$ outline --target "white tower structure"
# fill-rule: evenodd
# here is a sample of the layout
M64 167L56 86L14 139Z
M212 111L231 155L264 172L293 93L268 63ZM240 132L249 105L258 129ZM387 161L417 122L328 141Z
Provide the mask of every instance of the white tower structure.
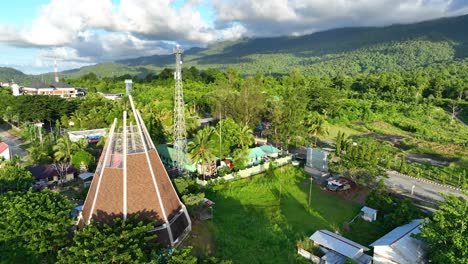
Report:
M173 127L174 147L176 153L174 163L179 173L183 173L187 141L186 138L185 111L183 94L182 79L182 63L181 56L183 51L178 44L174 50L176 58L176 70L174 74L175 80L174 108L174 123Z
M54 62L54 68L55 78L55 82L57 83L59 82L58 71L57 61L55 59Z

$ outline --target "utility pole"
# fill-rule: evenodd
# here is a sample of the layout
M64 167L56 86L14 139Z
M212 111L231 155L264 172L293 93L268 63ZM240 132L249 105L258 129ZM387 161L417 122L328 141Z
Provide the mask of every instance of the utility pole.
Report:
M311 203L311 199L312 185L313 179L314 178L310 177L310 182L309 197L308 202L308 206L309 208Z
M179 174L183 174L185 160L187 140L186 139L186 131L185 116L184 103L182 81L182 63L181 56L183 51L178 44L173 50L175 54L176 60L176 70L174 74L175 82L174 107L174 126L173 124L174 147L176 154L175 158L175 162L176 168Z
M39 137L42 149L43 149L43 144L42 133L42 129L43 123L39 122L41 123L36 123L35 126L37 126L39 130Z
M219 155L221 157L219 157L221 160L222 150L222 121L221 123L222 118L221 111L220 112L219 120L220 128L220 141L219 152L220 150Z

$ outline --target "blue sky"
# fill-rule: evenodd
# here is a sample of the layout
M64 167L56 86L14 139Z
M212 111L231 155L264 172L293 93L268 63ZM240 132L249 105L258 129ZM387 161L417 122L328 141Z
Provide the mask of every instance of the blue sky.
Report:
M14 0L2 2L2 14L0 18L0 66L12 67L28 73L35 74L52 71L53 59L59 60L59 71L97 63L114 61L127 58L169 53L176 42L187 48L194 46L205 46L217 41L229 40L244 37L257 37L306 34L318 31L347 26L381 26L397 23L409 23L442 17L468 14L468 1L463 0L277 0L85 0Z

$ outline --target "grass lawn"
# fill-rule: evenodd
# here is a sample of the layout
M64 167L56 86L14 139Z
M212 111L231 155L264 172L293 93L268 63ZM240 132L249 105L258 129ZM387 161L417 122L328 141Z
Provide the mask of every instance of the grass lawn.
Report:
M346 200L332 193L324 192L313 184L311 206L308 208L309 177L305 175L302 168L287 167L282 169L277 169L275 177L259 176L214 187L212 191L207 191L206 196L215 202L214 213L214 219L205 222L195 228L195 235L187 241L200 254L209 253L224 259L229 259L237 263L295 263L300 262L309 263L296 254L296 243L305 236L309 236L318 229L326 229L342 233L344 224L352 219L360 210L361 205ZM370 235L354 232L353 226L343 235L357 241L372 241L383 234L378 226L368 226L369 231L359 228L362 232Z

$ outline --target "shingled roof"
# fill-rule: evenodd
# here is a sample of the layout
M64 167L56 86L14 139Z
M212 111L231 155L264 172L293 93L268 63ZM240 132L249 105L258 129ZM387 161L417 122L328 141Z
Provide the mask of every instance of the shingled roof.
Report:
M123 116L123 128L117 128L117 118L110 129L104 150L102 154L79 220L80 227L93 221L108 221L113 218L118 217L125 219L129 216L136 215L156 221L155 231L159 240L171 247L176 246L191 229L191 221L185 206L179 198L166 171L139 113L135 108L131 95L129 95L133 116L136 124L127 124L127 111Z

